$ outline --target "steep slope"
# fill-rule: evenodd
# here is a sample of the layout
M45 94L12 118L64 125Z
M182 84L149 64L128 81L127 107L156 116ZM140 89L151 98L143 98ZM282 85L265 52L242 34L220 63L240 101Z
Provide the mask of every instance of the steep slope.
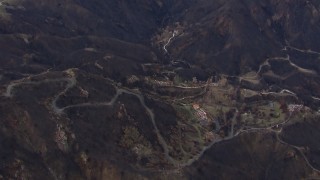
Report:
M224 1L207 1L203 0L196 3L184 11L182 15L174 20L183 25L183 33L173 42L169 48L170 53L176 58L180 58L193 63L202 65L220 72L235 74L245 73L251 70L257 70L259 66L266 58L281 54L281 50L284 46L289 45L303 49L308 49L319 50L319 6L319 2L315 1L298 0L292 1L280 1L264 0L256 1L248 0L238 1L234 0Z
M1 0L0 8L0 179L203 179L288 179L319 178L317 132L320 100L320 25L320 3L316 0L24 0Z

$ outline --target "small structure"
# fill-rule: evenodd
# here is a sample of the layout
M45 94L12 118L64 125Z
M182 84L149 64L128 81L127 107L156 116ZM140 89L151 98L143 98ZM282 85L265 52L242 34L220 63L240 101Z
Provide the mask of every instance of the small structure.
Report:
M66 152L68 149L68 139L67 134L62 126L63 125L57 124L57 126L55 134L54 140L57 144L59 149L64 152Z
M200 109L200 105L195 103L192 105L194 110L196 110Z
M202 109L200 107L197 111L197 114L200 119L208 119L207 116L206 112Z
M193 109L197 112L195 113L199 122L201 126L208 126L209 124L209 120L207 116L207 114L201 107L200 109L200 105L195 103L191 106L193 106Z
M301 111L304 106L303 105L295 104L290 104L289 106L288 104L288 109L290 113L290 114L296 112L300 111L300 109Z
M129 84L133 84L139 82L140 80L137 76L133 75L129 76L131 77L127 77L127 83Z
M285 159L291 159L296 157L296 153L293 151L288 151L286 154Z
M274 102L270 101L269 103L269 107L273 109L275 106Z
M83 89L84 88L79 87L80 92L80 96L83 97L88 98L89 96L89 92L88 91Z

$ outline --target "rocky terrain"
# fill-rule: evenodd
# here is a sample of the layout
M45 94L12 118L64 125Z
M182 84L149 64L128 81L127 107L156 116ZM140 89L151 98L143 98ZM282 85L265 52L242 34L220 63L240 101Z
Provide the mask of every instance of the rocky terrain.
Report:
M0 0L0 179L189 179L320 179L319 133L320 106L320 2L316 0L110 0L23 0Z

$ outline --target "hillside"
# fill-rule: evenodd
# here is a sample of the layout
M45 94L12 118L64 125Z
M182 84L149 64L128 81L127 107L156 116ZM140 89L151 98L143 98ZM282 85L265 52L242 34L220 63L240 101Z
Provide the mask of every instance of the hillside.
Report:
M104 0L1 0L0 6L0 179L197 179L316 179L320 177L319 139L320 71L320 2L316 0Z

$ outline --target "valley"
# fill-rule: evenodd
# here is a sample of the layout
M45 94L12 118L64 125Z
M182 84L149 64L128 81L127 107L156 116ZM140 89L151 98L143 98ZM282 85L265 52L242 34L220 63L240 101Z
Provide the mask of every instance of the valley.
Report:
M319 64L320 52L319 36L320 4L314 0L292 0L288 1L270 0L246 1L225 0L151 0L117 1L85 0L23 1L5 0L0 3L0 179L182 179L320 179L319 136L320 120L320 68Z

